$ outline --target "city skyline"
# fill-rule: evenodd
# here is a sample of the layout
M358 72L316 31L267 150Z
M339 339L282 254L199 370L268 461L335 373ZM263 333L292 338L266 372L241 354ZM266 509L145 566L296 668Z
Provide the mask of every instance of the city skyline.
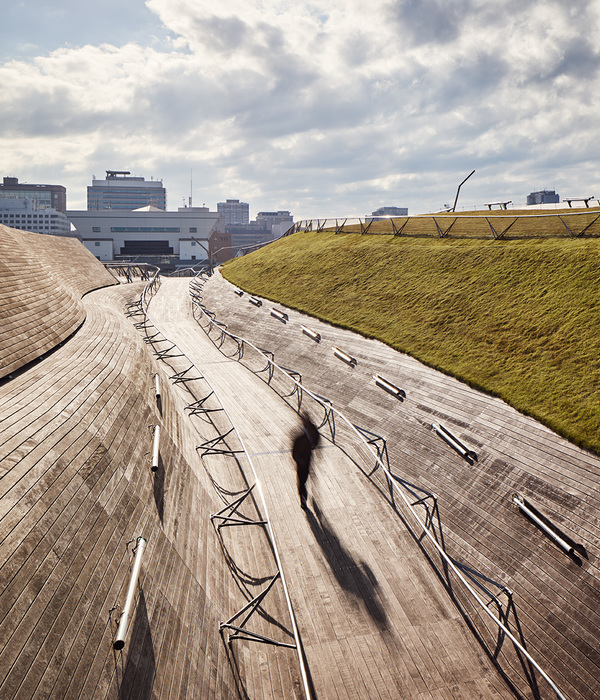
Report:
M571 7L560 3L468 0L455 3L376 0L366 9L359 3L336 0L289 3L282 0L205 2L186 0L133 0L125 6L109 0L101 5L84 0L56 5L36 0L14 3L4 10L0 54L0 137L4 174L25 183L58 183L68 188L68 208L83 209L90 177L115 167L164 181L171 210L192 199L195 206L232 197L251 203L254 210L288 209L296 219L342 215L359 216L383 206L407 206L411 215L438 210L454 198L457 186L473 170L477 171L460 192L459 208L499 199L525 203L527 192L553 188L563 196L599 196L597 125L600 54L591 39L600 23L600 1L594 0Z

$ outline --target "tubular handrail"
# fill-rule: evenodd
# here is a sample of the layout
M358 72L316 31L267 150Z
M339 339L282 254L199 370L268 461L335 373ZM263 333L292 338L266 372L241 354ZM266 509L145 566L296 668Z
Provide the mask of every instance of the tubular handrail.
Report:
M284 369L276 364L273 358L268 356L265 352L247 340L232 333L216 323L205 311L201 304L192 296L191 300L193 308L198 308L211 325L217 328L220 333L228 336L238 343L249 347L262 356L271 367L271 371L279 371L296 384L297 391L306 393L328 412L334 413L347 427L370 453L375 460L377 465L386 475L388 482L402 499L412 516L445 563L455 574L483 611L493 622L513 643L519 651L532 665L546 681L560 700L567 700L555 684L522 644L502 622L497 619L464 576L454 561L437 541L398 485L396 479L364 436L353 423L349 420L329 401L311 391Z
M237 428L230 415L222 403L214 387L206 377L185 353L178 351L190 364L190 370L193 366L207 385L220 405L223 413L229 422L241 446L246 459L251 469L254 479L254 483L260 496L265 522L268 532L268 536L278 572L290 618L305 696L307 700L312 700L312 695L303 653L303 648L296 619L288 589L279 553L276 542L275 535L268 512L266 501L260 480L259 480L252 460L239 433ZM158 288L155 284L158 275L145 287L141 300L147 304L142 310L147 319L148 302ZM164 339L175 347L178 347L161 332Z

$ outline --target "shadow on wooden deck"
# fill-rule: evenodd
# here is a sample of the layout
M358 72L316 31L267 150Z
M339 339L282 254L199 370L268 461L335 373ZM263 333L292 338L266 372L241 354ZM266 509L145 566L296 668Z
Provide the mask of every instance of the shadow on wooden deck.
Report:
M144 593L140 590L133 630L123 677L119 689L119 700L127 700L131 697L135 697L141 700L149 700L152 696L156 665L152 637Z

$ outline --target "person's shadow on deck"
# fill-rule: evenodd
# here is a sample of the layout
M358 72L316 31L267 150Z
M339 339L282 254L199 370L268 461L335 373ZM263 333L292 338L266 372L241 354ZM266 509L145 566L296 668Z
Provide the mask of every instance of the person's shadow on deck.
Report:
M358 600L362 600L364 606L375 623L381 628L387 628L387 615L377 599L377 590L378 584L376 576L366 562L355 560L351 553L347 551L342 543L323 515L313 497L312 504L315 513L308 509L304 511L315 538L321 549L338 583L343 590L354 595Z

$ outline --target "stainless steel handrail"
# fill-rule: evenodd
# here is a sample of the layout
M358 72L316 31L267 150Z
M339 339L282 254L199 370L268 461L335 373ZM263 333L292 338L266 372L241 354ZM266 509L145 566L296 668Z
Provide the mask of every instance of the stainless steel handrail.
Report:
M526 649L503 623L496 618L466 579L461 571L440 545L421 519L405 494L399 487L395 478L376 452L357 428L338 410L328 400L326 404L320 396L312 392L299 382L287 371L276 364L274 360L257 347L245 339L226 330L207 314L198 301L192 297L192 306L198 308L211 325L215 326L221 334L227 335L237 342L249 347L262 356L272 368L286 375L288 379L296 384L297 392L303 392L307 394L327 411L331 411L343 421L349 429L362 444L364 449L368 450L378 465L388 477L388 481L404 502L413 517L446 564L456 575L484 612L513 643L519 651L527 659L546 681L560 700L567 700L555 684Z
M566 225L563 219L567 217L596 216L592 223L598 219L600 213L597 208L591 209L587 208L580 211L570 211L558 210L553 213L534 214L508 213L500 214L482 210L482 214L459 214L449 211L428 214L396 216L392 215L377 217L372 216L362 217L331 217L296 221L291 228L284 233L282 237L299 232L320 232L326 229L335 229L335 233L344 233L347 228L358 225L362 234L368 234L371 225L375 219L382 220L389 220L392 224L392 231L389 231L389 235L398 235L411 219L422 221L428 219L432 220L439 234L440 232L436 220L443 221L454 218L461 220L476 220L488 225L492 229L493 238L501 238L503 234L497 234L490 225L490 221L497 221L501 219L534 219L555 218L567 231L569 237L579 237L590 225L584 227L582 232L574 234ZM380 230L370 235L385 235ZM396 221L401 221L402 225L396 227ZM549 237L557 234L545 234Z
M303 648L297 624L280 557L276 542L275 535L268 512L263 490L251 458L233 420L221 401L215 389L206 377L185 353L178 348L179 353L193 366L208 386L221 407L224 414L231 425L251 469L260 498L273 554L280 578L293 632L305 696L307 700L312 700L312 692L304 659ZM144 290L142 301L146 299L146 289L155 283L154 279ZM161 332L160 333L165 340L177 347L175 343ZM148 300L142 312L148 317ZM158 290L156 286L150 297Z

